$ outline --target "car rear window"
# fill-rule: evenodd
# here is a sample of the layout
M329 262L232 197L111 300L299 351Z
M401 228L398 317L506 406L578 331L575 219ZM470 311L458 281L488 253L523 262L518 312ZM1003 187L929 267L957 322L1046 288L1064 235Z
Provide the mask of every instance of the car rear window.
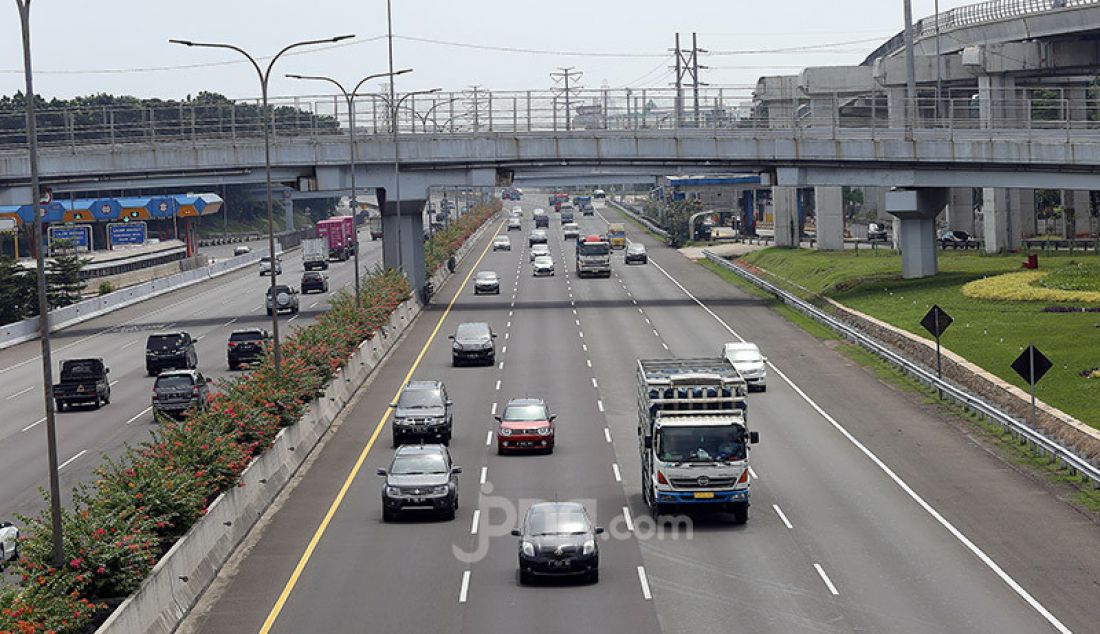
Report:
M150 336L147 341L147 349L156 350L164 350L173 349L182 346L185 340L182 334L176 334L174 335L158 335Z
M160 375L155 384L155 388L164 388L168 389L179 388L189 388L193 386L194 382L190 375Z
M62 378L76 378L94 376L98 375L101 370L101 365L98 361L90 360L84 361L65 361L62 367Z
M259 341L263 339L262 333L256 332L235 332L230 335L230 341L238 342L247 341Z

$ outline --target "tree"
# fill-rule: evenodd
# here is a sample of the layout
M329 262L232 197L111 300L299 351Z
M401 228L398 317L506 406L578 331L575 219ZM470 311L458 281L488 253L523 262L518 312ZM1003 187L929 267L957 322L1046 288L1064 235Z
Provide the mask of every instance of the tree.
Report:
M0 324L7 324L19 321L37 313L35 279L31 273L10 258L0 258Z
M77 252L67 240L59 240L53 243L55 250L59 252L47 265L47 294L51 308L59 308L73 304L81 300L85 283L81 277L81 272L86 263L92 260L80 257Z

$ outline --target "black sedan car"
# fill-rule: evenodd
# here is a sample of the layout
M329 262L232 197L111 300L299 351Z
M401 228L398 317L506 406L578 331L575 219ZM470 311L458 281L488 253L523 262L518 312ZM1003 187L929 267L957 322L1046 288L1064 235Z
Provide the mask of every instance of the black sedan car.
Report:
M329 283L327 277L319 271L305 271L302 276L300 287L303 294L314 292L328 292L329 288Z
M526 515L521 529L513 529L512 534L520 539L518 558L521 584L529 584L540 576L581 576L592 584L599 580L599 549L596 537L604 532L603 528L594 526L583 506L572 502L545 502L532 505Z
M389 469L378 469L377 475L386 479L382 489L382 518L384 522L394 521L400 512L412 510L434 511L450 521L454 519L458 505L458 475L462 473L462 468L453 465L449 452L445 446L440 444L424 444L420 445L403 445L396 450Z
M939 241L942 249L952 248L957 249L961 248L965 249L972 248L977 248L978 242L971 237L967 232L959 230L945 230L940 235Z

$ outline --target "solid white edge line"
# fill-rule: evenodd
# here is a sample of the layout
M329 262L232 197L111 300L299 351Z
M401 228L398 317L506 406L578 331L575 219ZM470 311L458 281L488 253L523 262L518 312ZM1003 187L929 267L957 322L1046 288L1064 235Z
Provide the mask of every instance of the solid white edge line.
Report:
M459 596L459 603L466 603L468 592L471 572L467 569L463 574Z
M58 472L87 453L87 449L83 449L71 458L67 460L58 466Z
M793 525L777 504L773 504L772 506L774 510L781 520L787 529L793 529Z
M637 572L644 600L651 600L652 597L644 566L639 565L637 568Z
M491 444L493 435L493 431L491 429L487 431L486 446L490 446Z
M44 417L37 421L23 428L21 431L24 432L28 431L41 423L45 422L46 418Z
M622 482L621 472L618 464L613 462L612 466L613 474L616 482Z
M480 471L479 484L485 484L487 477L487 466L482 466Z
M479 522L480 516L480 509L475 509L472 518L470 534L472 535L476 535L478 531Z
M823 581L832 595L838 596L839 592L820 564L814 563L813 565L820 577Z
M916 503L930 515L1052 626L1064 634L1072 634L1069 629L1007 573L983 551L918 494L888 466L818 405L787 376L769 360L768 366L774 371L806 402L877 466ZM707 306L697 298L657 263L653 262L654 266L679 288L691 299L741 342L746 341Z
M612 440L609 428L605 427L603 431L604 431L604 433L605 439L607 443L612 443Z
M634 526L630 511L627 506L622 507L624 522L628 531L633 532L634 530Z
M129 425L153 409L151 405L128 420L125 424Z

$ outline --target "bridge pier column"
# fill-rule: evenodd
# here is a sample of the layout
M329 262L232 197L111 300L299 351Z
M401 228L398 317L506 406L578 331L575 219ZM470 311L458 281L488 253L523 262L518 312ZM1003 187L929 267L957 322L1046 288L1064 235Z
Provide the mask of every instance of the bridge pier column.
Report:
M1064 239L1075 239L1078 225L1087 225L1088 221L1091 203L1091 193L1086 190L1063 190L1062 195L1062 202L1064 217Z
M1030 119L1030 113L1026 111L1021 102L1014 77L1010 75L998 74L978 76L979 113L982 127L987 129L1016 126Z
M843 193L841 187L815 187L815 206L817 234L816 246L818 250L844 250L844 226Z
M1038 234L1037 227L1037 219L1036 198L1034 189L1020 189L1015 191L1017 196L1020 209L1020 237L1033 237Z
M889 87L886 89L887 99L888 123L891 128L904 128L906 124L906 87L902 86L900 87Z
M1021 245L1021 229L1022 225L1020 201L1020 196L1014 195L1013 190L1002 188L983 188L983 237L986 252L992 254L1018 250Z
M401 200L399 211L395 202L387 200L385 188L377 188L376 193L383 220L383 263L385 268L398 268L404 271L409 282L415 292L419 292L423 287L427 279L424 258L424 244L423 211L426 200Z
M973 188L951 188L947 213L947 225L950 230L964 231L973 236L975 231Z
M798 248L800 240L800 232L798 206L798 187L781 187L777 186L772 188L772 197L774 220L775 242L776 246Z
M936 217L942 212L947 203L948 188L922 188L920 189L891 191L887 193L886 204L888 212L896 217L895 225L899 240L898 245L902 255L903 279L912 279L933 276L937 273L937 244L935 230Z

